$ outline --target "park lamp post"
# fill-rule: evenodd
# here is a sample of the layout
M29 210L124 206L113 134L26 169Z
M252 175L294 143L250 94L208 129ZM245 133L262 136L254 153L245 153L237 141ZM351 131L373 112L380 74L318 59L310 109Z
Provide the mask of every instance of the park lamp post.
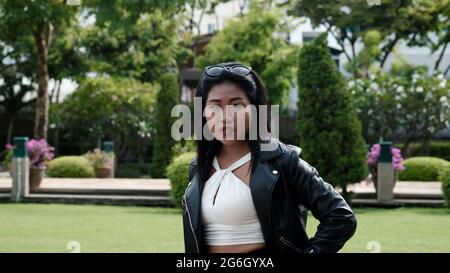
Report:
M13 144L14 142L13 155L13 161L12 159L13 167L13 176L12 174L13 182L11 192L11 200L15 202L19 202L23 200L29 193L29 160L27 152L26 145L28 138L26 137L14 137Z
M377 168L377 177L378 181L377 188L377 199L380 204L390 204L394 203L394 191L393 193L395 179L395 175L394 170L392 164L392 159L391 150L392 142L384 141L379 142L381 148L380 155Z
M103 144L103 150L105 153L112 154L114 153L114 143L111 141L104 141ZM110 174L110 178L114 178L115 176L115 159L116 161L115 157L113 157L112 168Z

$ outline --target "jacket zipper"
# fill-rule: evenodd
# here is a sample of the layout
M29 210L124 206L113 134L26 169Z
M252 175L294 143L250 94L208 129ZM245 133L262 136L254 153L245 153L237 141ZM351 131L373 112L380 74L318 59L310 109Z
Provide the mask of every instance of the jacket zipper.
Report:
M199 252L200 254L197 238L195 232L193 228L192 222L190 214L189 205L186 203L185 198L186 193L188 188L189 188L190 184L190 182L187 188L186 188L183 200L184 201L184 205L186 209L189 222L191 230L193 234L195 241L198 254Z
M198 254L200 252L199 249L197 238L194 230L193 227L190 215L190 213L188 205L186 204L187 213L188 217L191 230L194 236L195 241Z

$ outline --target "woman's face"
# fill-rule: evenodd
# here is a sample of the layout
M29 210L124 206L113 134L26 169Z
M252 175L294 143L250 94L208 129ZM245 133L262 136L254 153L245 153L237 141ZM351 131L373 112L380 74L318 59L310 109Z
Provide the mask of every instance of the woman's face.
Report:
M225 81L212 87L208 94L205 107L204 113L207 123L208 128L214 137L225 145L229 145L241 140L245 140L249 129L249 121L251 117L251 104L244 90L234 83L229 81Z

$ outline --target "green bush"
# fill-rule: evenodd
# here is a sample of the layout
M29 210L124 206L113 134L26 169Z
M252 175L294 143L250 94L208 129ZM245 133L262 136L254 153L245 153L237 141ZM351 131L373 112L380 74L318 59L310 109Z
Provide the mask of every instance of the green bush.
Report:
M398 178L401 181L438 181L439 177L439 173L446 168L450 167L450 162L439 158L431 157L411 157L404 161L405 170L399 173Z
M441 141L439 142L431 142L429 155L434 157L438 157L444 159L448 161L450 161L450 141Z
M190 152L188 153L182 154L174 158L171 164L166 169L167 176L170 180L171 186L171 196L174 201L176 206L179 207L181 206L181 202L186 188L189 182L189 167L191 160L195 157L196 153L194 152Z
M116 177L121 178L141 178L145 176L149 176L149 172L148 163L120 163L118 168L116 171Z
M185 140L183 139L179 141L172 147L172 155L174 158L182 154L190 152L195 152L196 150L196 145L195 140L191 139Z
M442 181L442 189L444 196L444 198L446 202L446 206L449 207L450 207L450 167L448 167L441 172L440 177L440 181Z
M63 156L53 159L51 162L50 160L47 172L48 176L52 177L65 178L91 178L95 177L94 171L92 167L87 159L81 156Z
M121 139L115 142L115 151L120 160L118 151L125 149L135 155L144 154L151 140L150 136L154 135L153 120L156 93L158 92L159 86L127 78L104 77L86 78L81 81L79 87L59 104L54 104L50 107L49 118L53 119L70 133L71 138L81 142L79 149L85 148L84 143L95 143L100 136L108 136L114 139Z

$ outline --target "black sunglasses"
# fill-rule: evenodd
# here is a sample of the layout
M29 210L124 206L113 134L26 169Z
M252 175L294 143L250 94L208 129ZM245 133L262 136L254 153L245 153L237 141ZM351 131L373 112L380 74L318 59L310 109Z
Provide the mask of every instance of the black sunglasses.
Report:
M208 66L205 68L205 72L208 76L215 77L221 75L221 73L225 70L226 70L234 74L242 76L246 76L250 73L252 68L247 66L241 65L226 66L218 65L211 65L213 66Z

